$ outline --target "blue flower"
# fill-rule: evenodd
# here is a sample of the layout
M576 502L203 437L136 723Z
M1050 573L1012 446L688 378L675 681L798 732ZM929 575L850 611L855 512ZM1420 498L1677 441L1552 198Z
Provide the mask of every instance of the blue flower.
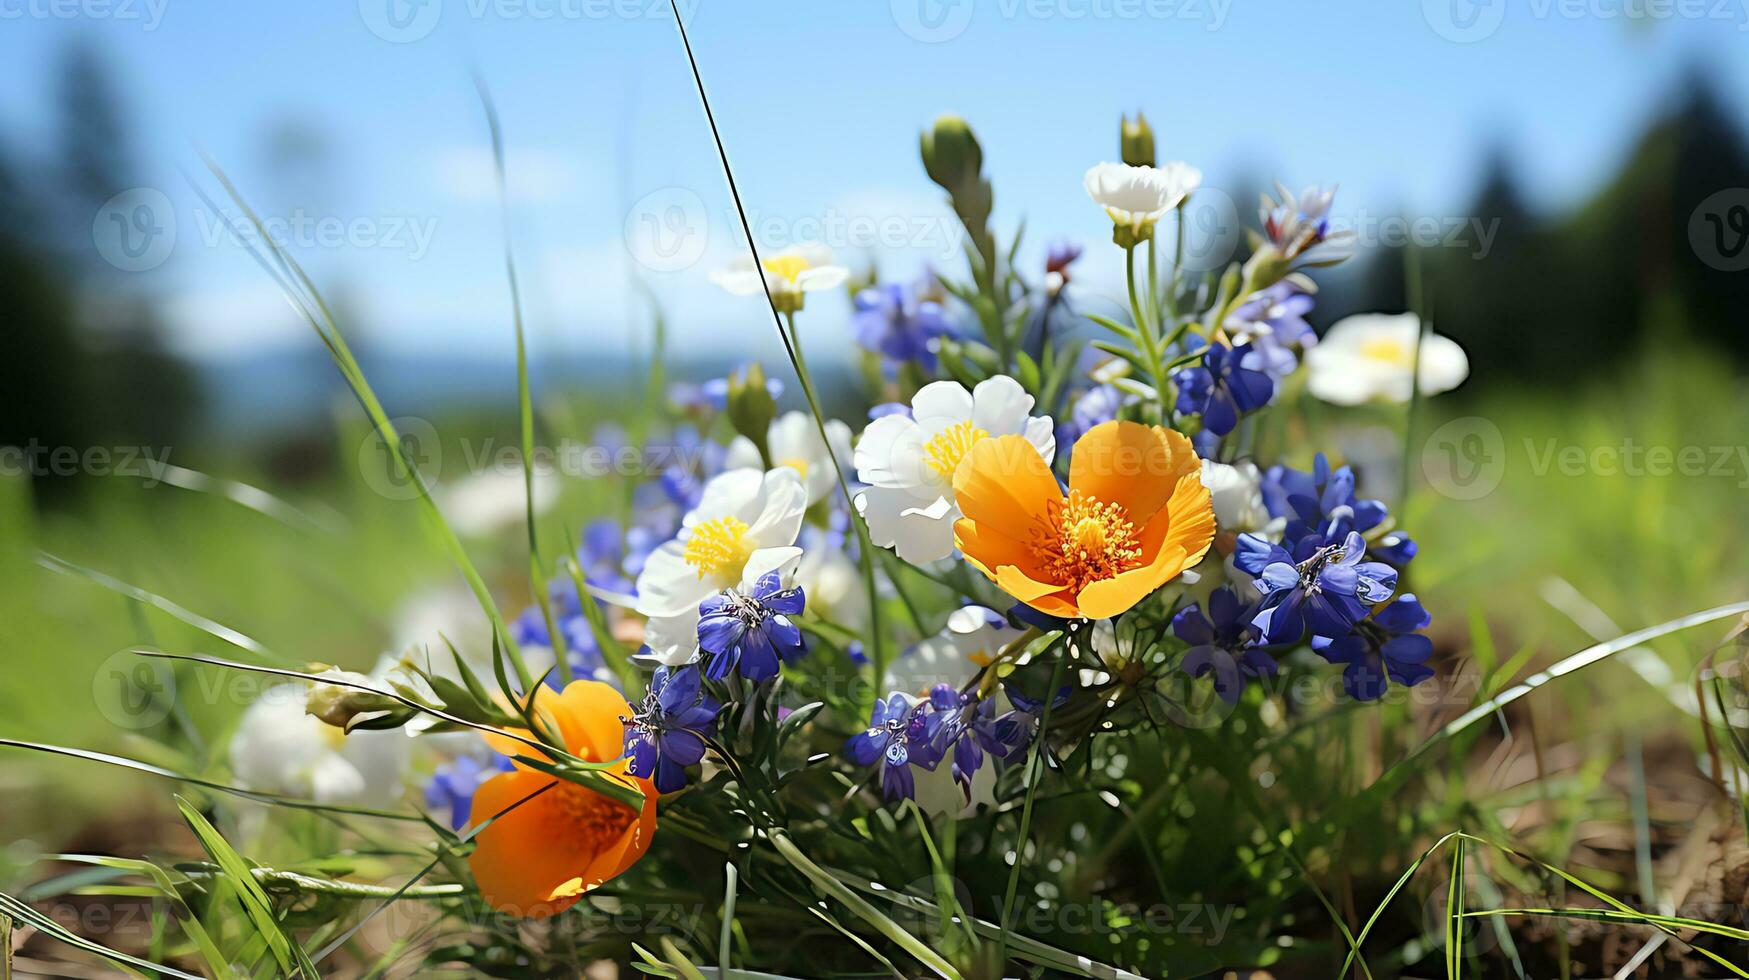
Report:
M1232 311L1223 326L1236 342L1252 344L1253 349L1244 366L1264 371L1278 382L1296 369L1298 361L1292 350L1317 344L1316 334L1304 317L1313 307L1313 299L1289 281L1283 281L1255 294Z
M1265 506L1272 517L1285 517L1284 540L1296 541L1305 536L1315 534L1331 538L1339 537L1351 530L1366 534L1383 524L1388 516L1387 506L1378 500L1357 498L1356 479L1351 467L1345 465L1332 471L1325 454L1319 453L1309 474L1280 465L1270 467L1260 484ZM1399 568L1405 565L1417 554L1418 547L1412 539L1397 531L1382 535L1372 547L1374 556Z
M1310 534L1298 540L1291 551L1252 534L1239 535L1235 557L1236 567L1255 577L1255 586L1264 594L1255 624L1263 631L1266 644L1297 642L1308 626L1315 635L1342 636L1368 612L1368 606L1388 600L1396 588L1397 570L1381 562L1363 561L1366 553L1364 538L1352 531L1345 536L1332 539Z
M694 666L675 668L664 666L657 669L642 704L626 723L625 752L629 761L628 771L635 776L652 777L658 792L669 793L681 789L686 783L685 768L700 762L706 747L704 739L713 733L721 706L716 700L701 693L700 671Z
M900 692L894 692L883 702L876 702L868 729L846 740L846 752L854 763L865 766L880 762L883 794L888 800L912 798L914 794L914 778L909 766L916 765L933 772L944 754L942 739L944 718L933 700L919 700Z
M1234 590L1223 587L1213 591L1207 600L1207 614L1198 605L1187 606L1173 618L1172 627L1177 637L1191 645L1181 661L1180 668L1194 677L1212 673L1215 691L1227 704L1237 703L1247 679L1275 675L1278 669L1275 660L1256 646L1262 631L1253 623L1258 611L1255 606L1242 604Z
M669 387L669 400L684 411L701 412L711 411L720 412L726 411L730 380L728 376L710 379L700 384L677 382ZM768 393L775 400L781 398L784 388L782 381L776 378L768 378L766 384Z
M806 597L800 588L784 588L779 571L773 570L760 578L751 594L745 595L731 588L701 602L698 638L701 649L710 656L705 673L711 680L721 680L736 669L745 678L756 683L777 675L781 662L791 661L803 653L802 633L790 618L803 612Z
M1205 430L1223 437L1232 431L1241 415L1264 407L1274 395L1274 382L1268 374L1244 365L1253 348L1247 344L1230 349L1220 344L1214 344L1205 349L1201 366L1186 368L1176 373L1173 379L1179 388L1175 410L1184 415L1201 415Z
M439 766L424 788L424 795L427 805L435 810L449 808L451 829L461 830L468 823L474 795L481 784L501 772L511 771L512 766L508 758L493 752L490 761L484 763L472 756L459 756L447 764Z
M954 336L955 330L941 304L932 300L919 298L911 288L896 282L865 288L857 293L854 300L853 326L860 346L893 362L917 364L927 371L934 371L936 364L935 344L940 338Z
M891 415L896 415L906 418L912 418L912 411L910 406L903 402L884 402L876 405L869 409L867 414L870 421Z
M1111 384L1098 384L1089 388L1077 397L1071 405L1068 417L1057 424L1055 432L1058 447L1072 447L1080 437L1097 425L1116 419L1122 408L1134 400L1133 396L1127 396Z
M1425 665L1433 650L1431 639L1418 633L1430 624L1431 617L1413 594L1404 594L1388 604L1375 609L1370 616L1356 623L1350 632L1335 637L1313 636L1312 647L1331 663L1345 664L1344 687L1356 700L1374 700L1382 696L1388 685L1387 677L1405 686L1413 686L1433 676L1434 671Z

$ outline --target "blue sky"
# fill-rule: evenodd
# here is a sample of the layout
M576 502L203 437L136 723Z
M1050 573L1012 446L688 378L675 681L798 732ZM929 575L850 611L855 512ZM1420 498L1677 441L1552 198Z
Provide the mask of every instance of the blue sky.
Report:
M1211 208L1239 173L1288 183L1341 182L1337 211L1355 221L1404 211L1461 218L1489 145L1511 148L1532 198L1553 208L1582 198L1606 176L1689 64L1713 69L1740 113L1749 81L1749 0L1368 0L1339 4L1205 0L691 0L682 6L762 247L822 237L849 263L909 278L927 261L953 264L952 222L916 159L917 131L939 112L956 110L974 122L996 187L997 226L1006 232L1026 217L1031 257L1058 236L1089 244L1082 283L1090 295L1118 282L1106 221L1079 187L1087 166L1114 157L1118 113L1145 108L1158 131L1162 157L1185 159L1206 171ZM181 0L0 0L0 139L16 153L46 146L53 67L64 43L81 37L102 51L124 95L143 184L167 195L178 237L166 260L134 275L165 296L177 347L204 357L313 345L260 272L191 191L182 173L199 171L198 146L220 161L261 210L284 221L324 218L337 240L308 231L297 245L314 273L344 298L359 333L408 351L509 352L509 306L484 123L469 74L476 68L490 84L507 130L515 251L524 273L536 349L626 350L647 328L629 278L637 272L662 301L686 350L777 357L761 303L716 291L707 274L741 251L726 188L664 0L380 0L287 4ZM269 163L268 136L289 119L322 135L321 177L300 184ZM843 349L847 303L835 294L812 303L805 326L827 350ZM697 243L683 263L630 257L653 220Z

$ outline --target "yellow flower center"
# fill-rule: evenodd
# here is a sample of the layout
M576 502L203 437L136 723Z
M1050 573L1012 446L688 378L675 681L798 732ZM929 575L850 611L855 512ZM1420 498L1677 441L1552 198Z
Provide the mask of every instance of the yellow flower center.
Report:
M1412 346L1392 338L1374 338L1361 343L1360 354L1367 359L1383 362L1401 368L1412 368L1414 355Z
M791 468L805 481L809 471L809 464L807 460L799 457L792 457L778 461L779 468L786 467Z
M800 255L781 254L763 260L764 270L789 284L796 284L800 274L810 268L810 263Z
M923 450L926 461L931 470L944 480L951 480L964 457L977 442L988 437L988 433L969 419L955 424L940 432L926 443Z
M697 569L699 578L714 577L738 577L756 547L749 534L750 526L745 522L730 515L703 522L693 527L683 550L683 561Z
M584 843L589 852L600 853L615 843L628 826L636 819L637 814L625 805L570 781L561 780L548 792L554 795L557 810L561 812L566 820L566 827L560 832Z
M1045 569L1057 580L1063 581L1075 592L1091 583L1112 578L1139 565L1142 555L1138 532L1120 504L1103 502L1079 491L1072 491L1065 501L1052 504L1042 527L1036 531L1032 545Z

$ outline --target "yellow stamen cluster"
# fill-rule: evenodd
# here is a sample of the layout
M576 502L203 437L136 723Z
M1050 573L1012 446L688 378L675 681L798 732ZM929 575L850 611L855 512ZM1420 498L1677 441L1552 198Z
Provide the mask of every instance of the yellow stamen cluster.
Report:
M625 805L570 781L560 780L549 792L555 795L557 807L566 816L564 835L583 840L589 851L599 853L615 843L623 832L636 818L637 814Z
M792 457L777 461L777 467L787 467L793 470L805 481L808 475L810 467L808 460L798 457Z
M756 546L749 535L750 525L734 516L725 516L700 523L692 528L683 552L683 561L697 569L699 577L738 577Z
M989 437L987 432L970 420L965 420L951 426L931 438L923 448L926 463L937 476L944 480L951 480L964 457L976 443Z
M1382 362L1396 367L1413 368L1414 354L1413 347L1396 339L1386 338L1375 338L1363 342L1360 347L1361 355L1370 360Z
M1112 578L1137 566L1142 555L1138 532L1120 504L1102 502L1079 491L1072 491L1065 502L1052 505L1043 526L1035 534L1033 546L1050 576L1077 591L1091 583Z
M774 276L792 285L796 284L801 273L811 267L810 263L804 258L798 255L778 255L763 260L764 269Z

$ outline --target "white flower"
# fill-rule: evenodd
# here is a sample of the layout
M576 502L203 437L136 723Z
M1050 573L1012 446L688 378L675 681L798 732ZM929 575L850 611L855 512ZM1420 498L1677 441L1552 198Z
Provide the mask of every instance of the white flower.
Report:
M1305 353L1309 391L1319 399L1339 405L1358 405L1375 399L1402 404L1411 398L1420 323L1415 313L1394 314L1368 314L1353 316L1336 323L1315 347ZM1468 377L1468 360L1462 348L1452 340L1429 332L1421 341L1419 387L1424 396L1454 389Z
M1231 465L1204 459L1201 480L1210 491L1218 529L1225 532L1253 532L1266 530L1273 520L1266 508L1261 491L1262 475L1255 463L1247 460Z
M1173 161L1162 167L1140 167L1117 163L1101 163L1089 169L1084 176L1084 186L1094 202L1104 208L1118 230L1128 235L1134 242L1151 237L1154 224L1167 213L1181 204L1200 184L1202 176L1198 169L1182 162Z
M809 412L791 411L773 420L768 428L767 445L773 466L791 468L801 477L810 506L829 495L837 488L837 472L834 467L834 458L848 469L850 457L851 430L844 422L835 419L827 421L825 428L831 447L830 454L820 436L818 424ZM763 469L763 463L753 442L741 435L732 442L725 457L725 467L729 469L742 468Z
M1029 416L1035 400L1013 378L998 376L980 382L972 393L952 381L933 382L919 390L912 401L912 418L892 414L873 421L863 432L854 455L858 479L869 486L856 495L857 510L867 521L871 539L877 546L894 548L903 560L918 565L948 557L953 551L953 524L961 516L954 501L953 478L958 465L976 442L989 437L1023 435L1048 465L1053 460L1055 448L1054 426L1050 418Z
M922 641L887 666L885 689L923 697L934 687L941 684L962 688L974 678L980 668L989 663L1004 649L1025 635L1026 631L1011 626L1001 614L984 606L967 605L950 614L944 631Z
M485 537L522 524L526 521L528 497L524 474L520 467L492 466L439 488L435 495L440 508L449 524L463 537ZM536 467L533 471L534 508L537 515L549 511L558 497L559 481L556 472L550 467Z
M228 748L232 769L242 787L329 803L383 806L392 804L401 792L401 778L408 761L410 741L399 731L358 731L348 734L306 713L309 688L301 683L269 687L245 712Z
M764 272L763 281L751 255L739 256L725 269L711 273L710 280L734 295L761 295L768 286L773 299L782 313L801 309L803 293L837 288L848 279L848 269L832 263L831 250L818 246L803 246L768 255L761 260Z
M680 534L651 553L637 581L637 612L649 618L645 640L653 659L672 666L689 662L695 657L699 602L727 588L750 589L762 575L775 569L790 573L802 550L794 546L808 501L800 478L794 470L782 468L763 473L752 469L734 469L717 476L704 486L699 505L683 518Z

